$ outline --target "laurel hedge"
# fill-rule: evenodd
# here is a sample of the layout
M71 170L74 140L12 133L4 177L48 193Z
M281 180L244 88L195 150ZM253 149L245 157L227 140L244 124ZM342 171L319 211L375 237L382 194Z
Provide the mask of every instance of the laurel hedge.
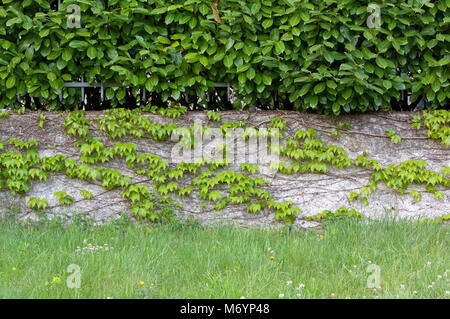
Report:
M402 92L412 93L412 101L424 96L435 106L446 105L449 100L449 14L450 0L378 0L381 17L380 28L369 28L366 20L375 14L367 8L372 1L354 0L215 0L121 0L64 0L58 9L57 1L35 0L3 0L0 9L0 107L9 107L21 100L33 98L51 109L73 108L80 100L79 88L64 89L62 103L58 98L65 81L80 81L82 75L88 83L101 82L125 86L140 100L143 87L160 96L162 101L170 100L197 101L218 82L231 83L239 103L266 105L337 114L347 112L380 110L402 99ZM108 87L105 92L107 99L118 105L125 100L125 90L118 87ZM81 28L71 28L67 21L72 19L67 8L74 3L80 7Z

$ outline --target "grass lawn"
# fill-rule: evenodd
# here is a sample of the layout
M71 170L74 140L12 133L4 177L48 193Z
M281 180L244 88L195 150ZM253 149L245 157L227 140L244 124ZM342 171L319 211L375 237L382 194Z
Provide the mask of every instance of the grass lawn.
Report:
M78 222L71 226L62 227L58 222L52 222L23 226L9 218L0 222L0 298L256 298L449 298L449 226L445 225L393 222L388 219L368 224L353 219L326 223L323 239L315 232L294 229L290 234L287 228L277 231L272 230L240 229L224 226L203 228L194 223L182 223L156 226L125 221L116 221L102 226L92 227ZM68 288L66 282L71 273L66 271L70 264L79 265L81 273L81 288ZM378 265L381 289L368 288L368 282L374 282Z

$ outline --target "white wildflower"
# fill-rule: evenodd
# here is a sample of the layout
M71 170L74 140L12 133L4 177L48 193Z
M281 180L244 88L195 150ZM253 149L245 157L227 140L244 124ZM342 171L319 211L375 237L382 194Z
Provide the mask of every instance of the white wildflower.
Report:
M303 289L305 286L303 283L301 284L295 289L299 290Z

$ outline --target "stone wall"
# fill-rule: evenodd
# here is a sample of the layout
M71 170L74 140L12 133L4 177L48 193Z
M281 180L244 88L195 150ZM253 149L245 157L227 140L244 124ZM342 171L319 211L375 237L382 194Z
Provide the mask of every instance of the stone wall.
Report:
M341 138L335 138L331 133L336 126L336 121L324 116L293 112L253 112L230 111L222 113L222 121L218 123L210 121L204 112L190 112L177 119L170 119L149 113L144 113L151 121L166 124L172 122L179 126L189 127L196 122L213 127L218 127L225 122L245 120L256 128L269 127L271 118L283 117L287 122L286 136L294 137L296 130L314 128L324 143L343 147L351 159L366 152L385 167L411 159L415 160L424 159L429 165L428 169L439 172L443 166L450 166L450 150L437 141L429 139L423 129L418 130L411 128L411 113L398 112L354 115L342 117L338 121L351 123L351 128L342 130ZM351 191L357 191L368 184L371 171L353 166L349 168L340 170L330 165L326 174L299 173L287 175L267 170L261 175L272 182L267 188L276 200L292 200L301 210L296 225L310 226L315 224L304 220L301 216L311 216L326 210L335 210L342 206L355 209L367 216L380 218L387 211L394 210L399 217L437 217L450 213L450 188L437 187L444 192L444 198L437 200L432 194L425 192L424 185L413 185L402 195L379 182L379 189L368 197L369 207L358 200L350 203L347 199ZM117 216L119 212L131 213L129 209L130 202L121 196L123 189L109 191L101 186L101 182L92 183L69 178L62 172L50 175L46 182L33 181L30 191L26 194L13 196L5 186L0 192L1 209L5 211L8 207L19 205L22 218L33 216L33 212L26 206L30 197L46 198L52 211L57 214L87 212L98 221ZM0 139L6 143L10 137L27 141L33 137L38 143L38 150L43 157L61 154L79 160L79 148L73 146L77 139L68 135L62 125L67 114L47 113L43 130L38 128L38 113L30 112L23 115L13 114L7 118L0 118ZM232 221L245 225L266 225L275 223L273 212L267 211L256 214L246 213L246 205L228 205L223 211L216 211L211 203L202 201L195 192L188 198L176 198L185 206L179 215L182 219L191 215L204 224L219 221ZM139 153L151 152L169 160L175 142L156 142L146 136L141 139L122 138L123 143L134 142ZM106 168L116 168L131 177L132 183L140 183L151 186L152 182L145 176L136 175L122 160L114 160L100 165ZM60 207L53 193L62 190L73 196L76 201L71 207ZM90 135L100 137L106 148L116 144L106 134L99 132L95 124L90 129ZM402 139L401 143L394 145L385 134L385 129L395 129ZM408 194L410 189L422 190L422 201L417 201ZM93 199L85 200L79 192L83 189L93 192ZM86 112L86 118L90 121L95 117L102 117L102 112ZM230 168L239 171L239 163L233 163ZM186 179L177 183L188 186L190 180Z

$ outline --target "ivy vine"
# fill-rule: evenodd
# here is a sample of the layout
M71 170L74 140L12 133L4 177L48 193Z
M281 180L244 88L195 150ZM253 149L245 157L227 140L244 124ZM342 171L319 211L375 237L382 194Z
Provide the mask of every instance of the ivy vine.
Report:
M246 212L256 214L264 210L272 210L277 220L292 223L301 210L291 201L276 201L267 189L269 181L257 176L258 166L242 162L239 172L230 168L226 149L222 160L209 160L204 158L194 163L184 162L174 165L152 153L139 153L135 144L118 141L111 147L105 147L99 137L90 137L90 127L97 121L99 131L114 140L130 136L138 139L148 137L157 142L165 141L175 132L193 133L199 126L195 124L189 128L178 127L173 123L167 124L155 123L142 115L147 111L172 118L182 116L187 110L177 105L161 110L148 105L136 110L114 109L105 111L101 117L88 122L83 111L70 112L62 123L68 135L79 138L74 145L79 149L80 162L60 154L50 157L39 157L37 140L31 139L27 141L11 138L7 144L0 140L0 150L9 149L0 154L0 190L5 186L14 194L28 193L31 180L47 181L50 173L64 172L68 177L100 183L107 190L122 189L122 197L130 201L130 209L134 215L156 222L170 218L170 211L183 209L177 198L188 197L196 193L201 200L208 202L217 210L222 210L228 205L246 205ZM384 167L366 153L353 159L349 158L343 148L326 144L318 137L314 128L306 130L297 130L293 137L287 137L282 145L269 145L270 150L280 154L285 161L269 164L281 174L309 173L324 174L332 166L342 170L351 166L364 168L371 171L369 184L356 192L351 192L348 197L349 202L360 199L368 206L368 196L375 191L380 183L402 194L412 185L425 185L426 191L432 193L439 200L445 195L439 188L450 188L449 167L444 165L441 173L427 170L428 164L423 160L409 160L399 164ZM282 137L286 135L286 122L283 117L271 118L269 128L257 128L247 125L246 121L224 123L220 126L222 133L225 137L229 128L243 128L242 137L246 139L258 136ZM423 111L424 124L429 137L437 139L448 146L449 136L450 111ZM133 182L129 176L124 176L120 171L99 166L114 159L122 159L139 175L145 176L154 184L152 188ZM344 216L362 217L359 212L342 207L335 212L325 211L313 217L319 220ZM44 210L49 207L46 199L30 198L27 205L33 209ZM69 206L75 202L74 198L63 191L54 194L60 205ZM181 134L180 139L188 149L196 146L188 134ZM207 115L211 121L221 122L221 115L210 111ZM92 193L82 189L81 194L85 201L94 198ZM420 201L422 196L418 190L410 190L410 195L416 200ZM412 119L413 127L420 128L420 116L415 115ZM350 123L338 123L338 130L350 128ZM39 115L39 127L44 127L45 116ZM392 140L396 132L385 130ZM206 126L201 133L207 135L210 128ZM186 176L192 176L190 184L185 183Z

